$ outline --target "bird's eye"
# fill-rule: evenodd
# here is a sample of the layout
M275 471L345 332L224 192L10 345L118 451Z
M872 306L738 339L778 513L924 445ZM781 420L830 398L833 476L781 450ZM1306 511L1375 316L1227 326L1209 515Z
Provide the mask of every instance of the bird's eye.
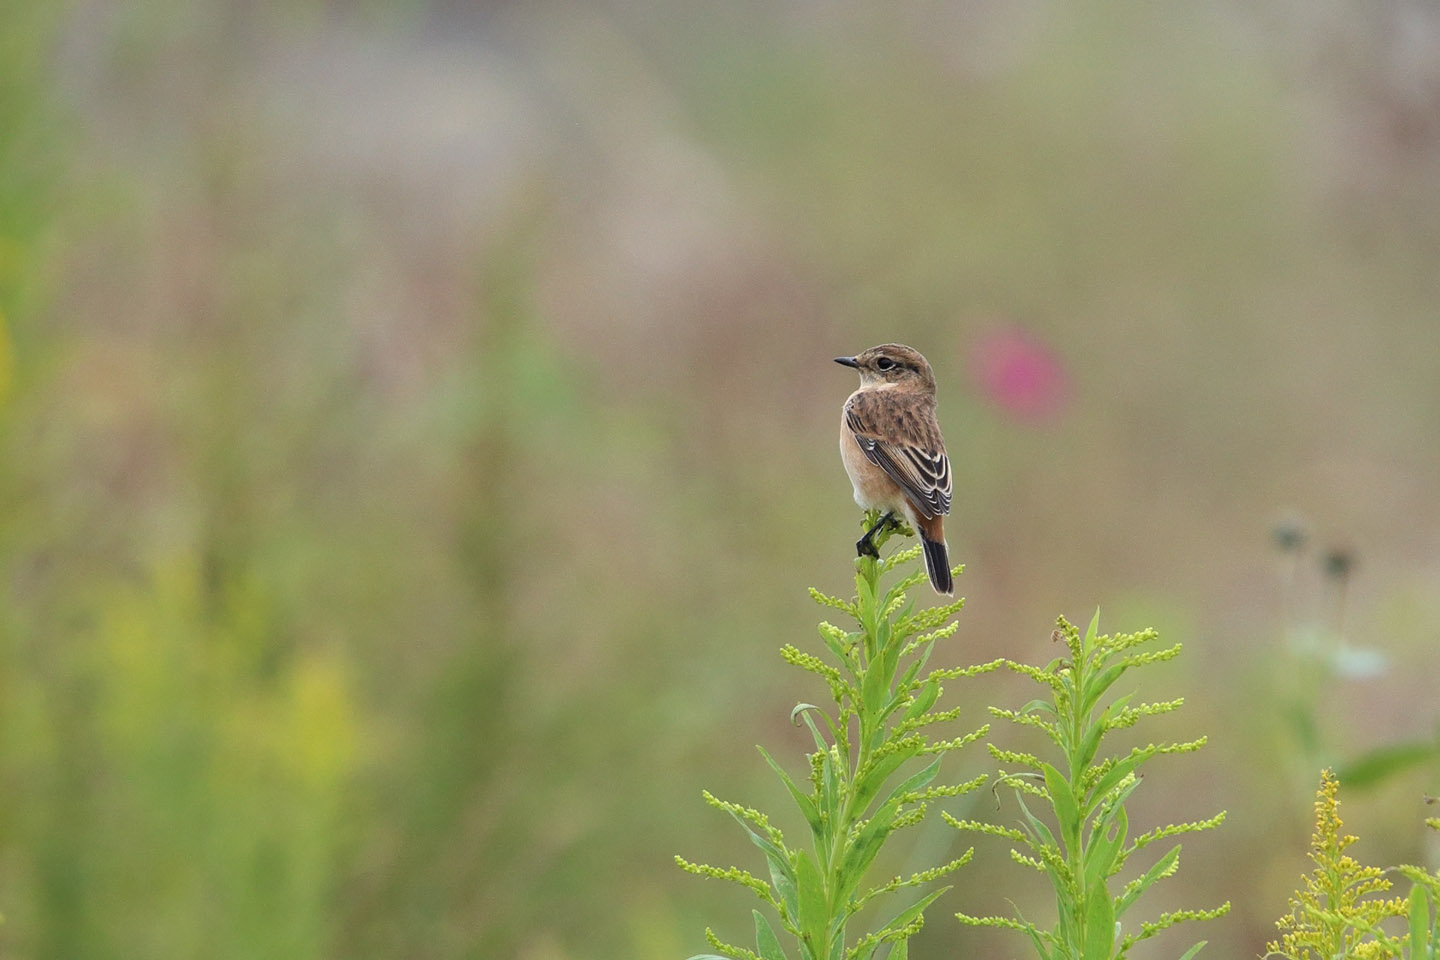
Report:
M875 364L877 369L884 371L890 370L897 365L893 361L886 357L881 357L877 359Z

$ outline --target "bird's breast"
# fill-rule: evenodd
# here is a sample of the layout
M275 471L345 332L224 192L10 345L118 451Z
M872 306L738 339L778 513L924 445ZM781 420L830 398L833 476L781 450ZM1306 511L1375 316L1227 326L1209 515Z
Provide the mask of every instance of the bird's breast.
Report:
M853 488L855 502L864 509L897 509L902 498L899 488L883 469L870 461L865 455L846 421L843 410L840 427L839 445L842 461Z

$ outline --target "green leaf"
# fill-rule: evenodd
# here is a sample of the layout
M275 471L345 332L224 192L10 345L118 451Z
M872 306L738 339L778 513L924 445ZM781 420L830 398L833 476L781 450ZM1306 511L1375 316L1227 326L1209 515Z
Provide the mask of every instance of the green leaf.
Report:
M876 634L877 649L884 650L889 646L892 626L891 622L887 619L877 621L875 636Z
M1115 940L1115 921L1112 902L1104 885L1100 884L1090 888L1087 898L1086 909L1086 932L1083 950L1083 960L1110 960Z
M866 634L867 646L876 633L876 621L878 612L876 608L874 588L868 577L862 575L857 577L857 604L856 609L857 617ZM873 650L867 649L867 653L873 654Z
M1038 956L1043 960L1051 960L1052 954L1047 948L1037 928L1025 921L1021 921L1026 923L1025 931L1031 940Z
M796 913L798 906L795 894L796 888L796 875L790 865L787 853L768 839L757 834L742 817L733 811L726 811L743 827L753 843L764 852L769 866L774 887L780 894L792 916Z
M877 721L887 716L900 701L903 691L890 692L898 663L899 645L893 644L881 647L879 653L867 666L863 681L862 697L863 701L859 708ZM877 737L883 732L878 722L873 722L872 727Z
M833 831L837 825L840 808L843 803L839 781L834 766L833 759L828 752L823 756L820 783L820 794L817 801L829 833Z
M1015 798L1031 829L1032 836L1036 838L1036 843L1051 848L1063 857L1064 853L1046 824L1033 815L1021 794L1017 791Z
M1116 761L1114 765L1094 786L1091 791L1090 796L1093 803L1097 803L1125 777L1143 762L1154 754L1142 751Z
M900 680L896 685L896 700L900 699L911 686L925 662L925 657L923 656L910 662Z
M1075 851L1079 848L1080 827L1080 812L1070 785L1055 767L1047 763L1042 763L1041 767L1049 795L1066 844L1066 851Z
M1192 960L1195 956L1209 941L1201 940L1188 949L1179 960Z
M894 677L898 666L901 644L889 644L881 648L881 658L885 666L885 673L887 688ZM884 631L888 637L888 630ZM888 627L888 623L884 626Z
M1107 706L1102 716L1102 720L1108 720L1126 707L1135 695L1133 692L1116 698L1117 699Z
M1046 940L1053 940L1053 934L1046 933L1042 936L1041 932L1024 915L1012 902L1016 915L1023 927L1024 931L1030 938L1037 954L1042 960L1052 960L1052 952L1046 948Z
M1094 723L1089 726L1075 751L1075 760L1074 769L1080 769L1089 766L1097 751L1102 737L1106 731L1103 723Z
M1134 778L1126 785L1114 791L1109 803L1108 812L1096 822L1096 827L1102 828L1115 820L1117 813L1124 814L1124 803L1133 792L1137 789L1141 782L1139 778ZM1098 807L1102 799L1092 795L1091 800L1091 808ZM1082 816L1087 816L1090 810L1082 810Z
M862 816L889 777L906 761L913 757L918 750L917 746L897 750L883 757L874 763L872 767L859 777L855 785L852 807L857 816Z
M1118 816L1106 818L1107 822L1113 820L1115 829L1106 829L1107 824L1097 824L1091 833L1091 842L1086 852L1085 881L1087 886L1103 885L1105 879L1110 876L1119 851L1124 844L1128 823L1128 818L1123 807L1117 806Z
M1115 909L1115 916L1121 916L1134 903L1136 899L1164 875L1173 868L1178 859L1181 849L1181 845L1176 845L1162 857L1144 874L1135 887L1117 901Z
M927 907L952 887L947 885L928 894L910 906L900 911L882 926L876 933L883 937L887 933L898 930L915 919Z
M757 950L762 960L788 960L780 945L776 935L767 918L757 910L752 910L755 925Z
M819 632L823 641L829 650L843 663L849 662L845 647L841 642L830 635L824 629L820 629Z
M1122 663L1107 668L1091 678L1086 685L1080 705L1079 711L1082 715L1087 714L1093 709L1104 694L1121 676L1129 668Z
M923 669L928 663L936 644L936 640L931 639L917 654L914 662L918 668Z
M1051 702L1043 699L1032 699L1016 712L1022 716L1033 712L1042 711L1055 715L1055 708Z
M936 680L931 680L921 689L904 715L904 719L912 720L926 713L934 704L940 692L940 684Z
M889 954L888 960L907 960L908 956L908 938L897 941Z
M772 841L753 830L743 817L739 814L732 810L727 810L734 820L742 826L753 842L768 856L773 856L782 862L786 862L786 853Z
M919 790L933 781L938 774L941 759L937 757L934 761L893 788L881 804L882 809L893 801L903 802L901 798L907 793ZM859 807L857 802L856 810L863 815L864 807Z
M847 848L837 872L837 888L832 894L837 908L853 891L879 850L890 830L904 794L928 784L938 772L939 757L923 770L896 786Z
M798 916L798 893L795 881L794 871L788 863L779 861L767 854L767 859L773 886L779 894L788 916L794 918Z
M835 903L837 907L853 892L891 830L894 817L894 805L888 804L880 808L848 845L836 872L836 888L834 892Z
M863 712L878 713L882 703L882 699L888 688L888 679L885 674L883 657L873 658L866 668L862 683L862 703L856 706Z
M1340 768L1336 776L1347 789L1370 786L1413 767L1426 763L1440 754L1440 744L1433 742L1414 742L1385 746L1366 753Z
M816 705L808 703L799 703L793 708L790 718L793 725L796 721L797 716L803 720L811 731L818 750L825 752L828 748L828 743L819 732L810 716L811 712L818 712L825 721L833 736L835 732L834 724L824 710Z
M1080 960L1083 944L1076 926L1078 912L1083 905L1075 902L1076 891L1067 886L1061 886L1061 879L1052 872L1051 881L1055 888L1059 910L1057 927L1058 935L1053 937L1058 954L1069 960Z
M1412 887L1409 900L1410 960L1431 960L1434 953L1434 946L1430 941L1430 914L1428 893L1424 887L1418 884Z
M790 776L786 773L763 747L757 745L757 748L767 763L781 779L810 826L813 835L818 838L823 834L823 826L815 802L809 795L802 793Z
M1096 610L1087 628L1083 641L1083 649L1088 650L1092 650L1098 631L1098 625L1100 617L1100 608L1097 606Z
M833 724L823 710L811 704L801 702L791 711L792 723L797 715L802 719L812 734L817 750L822 756L822 787L821 796L817 798L819 807L833 818L838 801L839 777L828 743L826 742L811 718L811 712L818 712L833 731Z
M808 851L800 850L797 856L795 871L798 889L798 925L810 947L812 955L818 958L825 956L826 940L826 929L829 918L828 904L823 879Z
M858 606L874 608L875 600L874 586L870 577L862 576L857 577L857 594Z

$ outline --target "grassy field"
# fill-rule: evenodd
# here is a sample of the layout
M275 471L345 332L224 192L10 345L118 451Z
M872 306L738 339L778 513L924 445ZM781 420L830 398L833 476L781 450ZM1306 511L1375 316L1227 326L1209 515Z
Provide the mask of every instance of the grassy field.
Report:
M1421 796L1440 791L1435 679L1440 673L1440 17L1423 4L832 4L320 2L0 0L0 955L19 958L474 958L667 960L705 951L705 925L735 941L748 930L746 893L681 874L673 853L739 863L755 852L700 789L770 810L786 800L753 744L798 767L810 741L789 710L819 693L777 656L782 644L820 648L806 587L848 592L860 519L834 445L839 406L855 383L829 359L889 340L914 344L934 365L956 484L948 541L968 603L936 663L1049 659L1055 615L1130 631L1153 625L1187 655L1152 669L1144 699L1187 699L1160 734L1210 739L1195 757L1155 760L1130 816L1156 824L1230 812L1224 828L1187 842L1185 868L1159 900L1235 905L1206 931L1209 956L1258 956L1301 873L1320 767L1340 768L1347 822L1367 863L1432 862ZM1000 846L981 846L912 946L913 955L1020 955L1024 942L960 926L951 914L1047 908ZM1020 677L968 681L966 726L1029 696ZM894 863L943 861L962 841L942 825L911 833ZM1354 768L1371 750L1414 743L1413 762ZM958 816L1007 816L983 790L948 807ZM1285 516L1303 523L1304 548L1285 553L1271 535ZM978 750L946 761L953 780L989 769ZM1157 938L1135 957L1176 957L1190 942Z

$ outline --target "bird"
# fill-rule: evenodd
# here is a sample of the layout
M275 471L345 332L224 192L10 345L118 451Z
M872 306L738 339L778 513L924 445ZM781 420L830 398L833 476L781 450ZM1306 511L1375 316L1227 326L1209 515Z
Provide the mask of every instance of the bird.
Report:
M936 414L936 383L930 365L918 350L900 343L885 343L851 356L834 358L836 363L858 370L861 384L843 406L839 444L843 463L853 487L855 502L864 509L883 511L881 518L856 544L857 555L879 557L872 538L885 527L898 524L897 515L902 516L920 535L929 580L936 593L953 597L954 587L944 532L944 518L951 511L952 473Z

